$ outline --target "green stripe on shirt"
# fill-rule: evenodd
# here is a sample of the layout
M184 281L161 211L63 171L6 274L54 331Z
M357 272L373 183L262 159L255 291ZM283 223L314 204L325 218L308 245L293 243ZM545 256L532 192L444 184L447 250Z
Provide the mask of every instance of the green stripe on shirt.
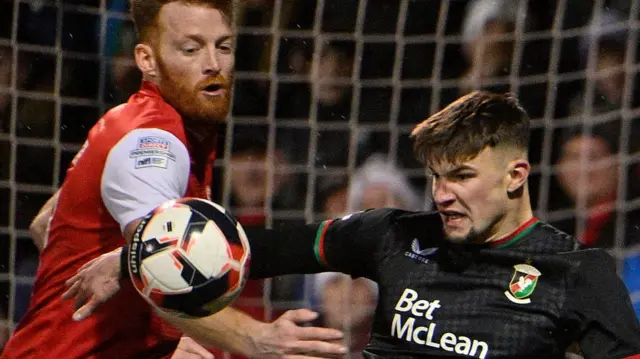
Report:
M328 220L321 222L316 233L314 248L314 251L316 259L321 265L327 266L328 264L326 260L324 245L326 231L329 226L333 220Z

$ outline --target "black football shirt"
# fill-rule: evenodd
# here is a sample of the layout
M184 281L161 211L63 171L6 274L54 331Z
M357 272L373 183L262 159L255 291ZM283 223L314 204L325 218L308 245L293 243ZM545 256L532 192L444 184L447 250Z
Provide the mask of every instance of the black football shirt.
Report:
M444 239L440 215L435 213L380 209L358 213L342 218L296 228L285 228L249 235L252 251L251 277L260 278L283 274L337 271L374 280L379 284L379 297L370 340L364 354L370 358L563 358L568 345L578 342L585 358L640 358L640 328L626 289L616 274L613 259L603 250L578 250L574 238L533 217L510 235L489 245L453 244Z

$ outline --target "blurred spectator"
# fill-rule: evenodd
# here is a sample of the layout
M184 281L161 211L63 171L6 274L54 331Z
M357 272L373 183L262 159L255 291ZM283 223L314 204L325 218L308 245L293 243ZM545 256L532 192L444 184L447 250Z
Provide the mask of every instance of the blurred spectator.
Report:
M279 196L284 185L290 181L290 177L283 169L287 162L285 154L276 148L272 157L268 156L266 142L248 138L246 142L236 141L232 155L230 168L231 172L231 206L235 214L241 222L249 224L264 225L265 215L265 208L268 198L273 199L270 207L275 208L281 207L285 196ZM271 185L267 185L270 165L272 166L273 174Z
M584 64L589 70L590 50L595 47L595 57L592 70L596 71L595 90L592 103L585 104L585 93L578 94L571 103L570 114L581 114L585 108L590 108L594 114L597 114L620 109L622 105L623 95L626 85L631 85L633 78L624 66L629 33L626 27L627 16L614 10L608 9L601 12L595 12L587 33L580 39L579 48L580 58L584 60ZM639 105L640 95L637 91L632 97L631 108Z
M337 273L322 273L315 276L315 295L320 307L322 315L322 324L326 326L345 330L350 336L346 338L353 357L361 357L361 352L368 341L372 317L377 301L377 285L369 279L363 278L352 279L348 275ZM412 188L410 183L402 171L387 160L387 156L382 154L375 154L370 157L354 175L348 188L347 213L372 208L388 207L409 210L419 210L422 202L418 193ZM325 201L325 210L335 211L339 206L332 206ZM340 195L339 190L333 193ZM330 196L326 200L333 200Z
M288 181L288 177L281 172L275 171L271 186L267 186L268 165L277 169L286 163L282 151L276 150L273 157L268 157L266 143L255 138L256 134L252 132L253 136L240 135L238 140L234 142L230 165L225 170L231 170L231 211L244 228L262 227L266 225L265 205L268 198L273 194L275 203L283 186ZM264 280L249 280L242 292L234 302L233 306L261 321L270 320L274 315L272 309L265 306L264 295ZM216 358L223 358L228 357L219 350L212 350ZM230 358L242 358L238 355L231 355ZM222 182L219 178L215 180Z
M514 0L473 0L468 5L462 30L463 44L463 53L469 63L469 67L463 77L460 90L465 93L477 88L488 79L504 76L508 76L510 72L513 53L514 31L518 16L527 16L520 11L520 1ZM526 29L530 20L528 15L524 24Z
M334 45L326 46L317 65L317 71L311 72L311 80L319 106L319 118L323 121L336 120L340 121L346 119L342 117L338 118L335 112L339 105L348 108L350 104L350 89L348 85L351 79L353 60L353 55L346 47L335 44ZM348 116L348 109L346 113L338 114Z
M616 203L619 183L620 163L617 155L620 132L608 124L594 129L591 134L583 133L579 130L568 135L567 140L563 142L560 157L556 164L558 182L576 209L580 210L582 206L586 212L585 226L582 233L576 230L576 223L571 219L556 224L561 229L576 235L582 244L589 247L610 247L615 244L616 226L616 217L621 214L616 208ZM624 246L640 243L640 232L638 228L640 221L640 209L621 212L625 217L626 230L624 234ZM634 197L639 179L634 172L629 172L627 197Z
M402 171L387 160L387 156L382 154L373 154L367 160L355 174L349 187L348 206L348 210L351 212L364 209L388 207L409 210L420 210L422 204L419 194L413 189L407 178Z
M521 38L523 33L534 31L540 26L534 3L540 2L514 0L473 0L468 3L462 25L462 54L469 66L462 76L459 87L460 96L475 89L483 89L499 93L510 92L517 93L522 105L533 120L545 116L547 84L543 82L521 84L520 80L526 76L543 74L547 72L550 42L520 40L517 44L516 39ZM531 163L535 165L540 162L544 137L543 131L534 129L531 133L529 149ZM534 206L537 199L536 183L531 180ZM518 76L518 83L514 83L510 77L514 74ZM518 20L522 19L521 29L516 28Z
M290 120L301 119L307 122L310 118L311 112L312 97L315 93L316 106L315 119L320 127L324 129L331 124L331 130L324 130L319 133L315 158L316 166L337 166L346 167L349 156L351 135L350 131L356 131L356 128L348 128L347 124L351 116L352 104L352 86L353 44L349 42L333 42L323 45L322 53L315 66L310 67L316 70L309 73L310 84L291 84L283 85L278 97L276 112L276 118ZM357 157L356 164L363 156L364 137L358 131L354 150ZM290 145L295 148L308 148L306 141L299 139ZM364 112L359 114L359 118L373 117L375 115ZM301 156L306 155L304 151L295 151L294 156ZM292 56L299 56L298 52L294 50ZM293 162L300 163L300 159L294 158Z
M327 185L320 194L322 206L321 210L323 214L321 219L328 219L341 217L347 214L348 188L348 184L342 181L341 181Z
M317 122L323 122L336 121L345 122L349 119L351 104L351 92L350 83L353 61L353 51L351 43L336 42L323 45L321 56L317 62L317 71L310 71L309 78L312 88L306 87L302 92L297 86L291 87L278 98L278 106L276 110L276 118L299 118L308 119L310 112L311 94L315 91L317 103ZM289 56L300 57L299 52L293 51ZM302 68L303 71L310 68Z
M570 115L582 115L581 120L585 123L602 121L596 118L612 111L620 111L625 104L623 96L627 87L630 92L629 107L633 109L640 106L640 78L635 70L625 67L625 61L629 34L626 26L627 16L617 11L608 9L604 11L595 13L587 34L581 38L579 46L581 57L587 66L590 56L590 49L595 47L595 56L593 68L596 73L594 83L595 87L591 103L586 103L586 91L576 95L570 103ZM640 119L636 118L631 119L631 128L624 135L629 136L629 153L636 153L640 151L640 142L633 140L640 135ZM589 109L591 117L585 117L585 109ZM620 114L610 120L620 119ZM640 176L640 167L637 171Z
M132 22L113 17L107 19L105 46L103 50L104 54L107 59L107 71L105 75L105 95L104 102L115 105L124 102L139 88L141 79L141 74L136 65L133 58L135 45L137 41L136 36L135 29ZM126 13L127 9L126 1L122 0L114 0L110 5L110 11Z

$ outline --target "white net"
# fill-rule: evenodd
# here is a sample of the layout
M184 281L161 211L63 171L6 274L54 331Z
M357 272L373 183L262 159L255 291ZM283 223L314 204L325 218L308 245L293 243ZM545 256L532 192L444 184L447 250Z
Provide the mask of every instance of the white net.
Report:
M247 226L311 221L381 203L367 185L386 185L382 202L405 207L429 207L427 178L412 156L408 136L414 124L469 90L477 88L516 92L533 119L531 152L533 204L538 216L579 237L585 244L608 247L620 261L620 270L636 301L640 301L640 275L637 263L640 216L640 135L638 75L638 33L640 1L498 0L385 1L381 0L246 0L237 16L238 30L236 87L233 111L220 152L214 184L217 200L234 211ZM26 307L38 257L28 235L29 222L62 181L69 162L100 115L136 90L140 79L129 58L135 41L126 0L0 0L0 308L7 319L1 323L11 331ZM294 277L268 281L240 302L266 319L286 308L328 303L317 291L323 281ZM372 299L366 296L367 287L333 286L333 298L345 295L354 305ZM349 325L357 310L326 314L325 321L338 314Z

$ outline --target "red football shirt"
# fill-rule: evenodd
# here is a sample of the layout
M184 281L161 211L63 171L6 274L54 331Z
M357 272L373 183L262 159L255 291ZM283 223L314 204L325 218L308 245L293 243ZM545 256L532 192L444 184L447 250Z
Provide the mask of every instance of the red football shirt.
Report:
M161 98L157 86L144 81L140 90L130 98L128 102L109 111L91 130L85 144L72 163L61 189L48 234L48 243L42 253L29 309L4 349L2 358L26 359L31 358L96 358L159 358L172 353L181 334L152 314L150 307L129 283L123 285L121 292L104 305L88 319L77 323L72 320L73 302L61 300L65 282L87 261L121 246L125 243L121 231L127 223L144 215L166 200L187 196L209 198L213 163L215 156L215 138L202 140L196 148L188 139L181 116Z

